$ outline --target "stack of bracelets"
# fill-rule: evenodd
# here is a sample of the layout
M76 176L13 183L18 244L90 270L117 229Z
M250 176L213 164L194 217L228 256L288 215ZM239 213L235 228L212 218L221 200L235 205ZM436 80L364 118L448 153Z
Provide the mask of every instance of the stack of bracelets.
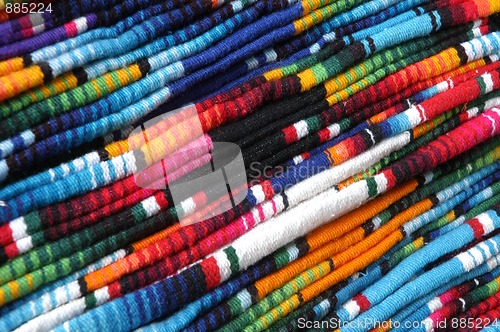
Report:
M0 0L0 331L191 331L275 331L500 331L500 0Z

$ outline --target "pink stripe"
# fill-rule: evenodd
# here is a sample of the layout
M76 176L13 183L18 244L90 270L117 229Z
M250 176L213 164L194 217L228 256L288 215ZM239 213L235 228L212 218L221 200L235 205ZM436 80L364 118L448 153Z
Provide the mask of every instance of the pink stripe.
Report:
M70 22L64 25L66 32L67 36L69 37L73 37L77 35L78 33L78 29L76 23L73 21Z

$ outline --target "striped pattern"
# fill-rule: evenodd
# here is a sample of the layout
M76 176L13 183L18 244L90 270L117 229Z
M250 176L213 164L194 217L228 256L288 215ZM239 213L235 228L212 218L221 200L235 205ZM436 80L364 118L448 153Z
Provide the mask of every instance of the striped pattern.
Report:
M0 331L267 331L495 331L500 314L500 5L497 0L164 0L58 1L0 0ZM243 167L237 171L219 163L219 142L228 142L239 148ZM203 174L219 171L226 185L191 186ZM35 4L49 6L41 13L15 13L5 10L15 3L20 8ZM189 183L180 197L174 189L182 183ZM232 180L243 180L233 189Z

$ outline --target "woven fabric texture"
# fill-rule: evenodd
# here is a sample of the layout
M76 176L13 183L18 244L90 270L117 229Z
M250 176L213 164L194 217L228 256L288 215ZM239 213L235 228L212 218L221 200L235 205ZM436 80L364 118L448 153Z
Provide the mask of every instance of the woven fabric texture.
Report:
M183 0L0 0L0 331L140 331L144 332L205 331L381 331L500 331L500 0Z

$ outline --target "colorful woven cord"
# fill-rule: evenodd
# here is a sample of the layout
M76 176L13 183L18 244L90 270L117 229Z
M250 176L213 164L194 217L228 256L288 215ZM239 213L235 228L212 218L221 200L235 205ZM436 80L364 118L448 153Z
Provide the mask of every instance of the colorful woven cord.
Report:
M0 331L140 331L145 332L256 331L500 331L500 0L97 0L0 0Z

